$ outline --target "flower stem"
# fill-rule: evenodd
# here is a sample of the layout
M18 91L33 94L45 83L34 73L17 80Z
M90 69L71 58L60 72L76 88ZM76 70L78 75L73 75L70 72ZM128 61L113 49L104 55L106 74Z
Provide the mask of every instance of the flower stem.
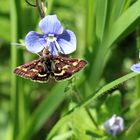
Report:
M136 89L137 97L139 97L140 99L140 76L139 74L136 78ZM138 27L136 31L137 33L137 50L140 51L140 27Z
M95 1L93 0L87 0L86 16L86 29L85 27L86 31L86 40L85 38L86 42L85 40L85 46L89 48L87 49L92 49L90 48L94 46L92 46L93 44L93 40L94 42L93 37L94 35L95 37L94 31L93 33L94 29L94 15L93 17L94 13L94 5Z
M41 17L41 18L44 18L45 17L45 11L44 11L44 8L43 8L44 6L42 6L43 5L43 2L41 4L39 4L38 0L36 0L36 6L38 10ZM41 5L41 6L40 6Z
M49 0L48 3L47 15L48 14L50 14L51 13L54 1L55 0Z
M25 124L23 117L24 117L25 111L23 107L23 103L25 99L24 97L23 86L24 84L20 78L13 74L13 71L17 66L18 65L23 63L23 54L22 50L18 50L16 46L11 46L11 99L10 103L11 113L11 119L9 123L10 134L9 134L7 139L10 140L17 140L17 134L22 130L21 128L23 127L22 124ZM19 38L22 38L22 31L21 24L22 26L21 15L22 11L21 10L21 5L20 0L10 0L10 13L11 31L11 42L18 42Z

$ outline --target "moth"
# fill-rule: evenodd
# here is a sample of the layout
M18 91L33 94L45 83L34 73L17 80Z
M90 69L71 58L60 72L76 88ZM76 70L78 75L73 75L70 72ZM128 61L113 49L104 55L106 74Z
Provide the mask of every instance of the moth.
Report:
M87 63L85 60L82 60L74 58L69 58L60 56L46 55L45 56L41 56L40 58L27 63L22 65L18 67L14 70L14 73L24 78L26 78L35 81L43 83L46 83L49 79L53 79L56 81L64 80L71 77L74 74L84 68Z

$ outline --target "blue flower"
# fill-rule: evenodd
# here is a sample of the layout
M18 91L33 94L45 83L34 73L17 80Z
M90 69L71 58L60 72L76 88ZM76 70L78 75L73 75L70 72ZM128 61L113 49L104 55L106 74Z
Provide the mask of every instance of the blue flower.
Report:
M123 118L115 115L114 114L111 118L104 123L104 127L107 133L112 135L115 136L119 133L123 131L124 129L124 122Z
M135 64L131 66L131 70L135 72L140 73L140 62L139 64Z
M25 43L27 50L33 53L38 53L45 49L46 49L53 55L59 55L59 53L64 54L69 54L75 51L76 49L76 37L74 33L72 31L68 30L64 30L59 20L58 20L56 15L49 15L45 17L39 22L39 27L43 34L40 34L36 32L32 31L31 31L26 35L25 39Z

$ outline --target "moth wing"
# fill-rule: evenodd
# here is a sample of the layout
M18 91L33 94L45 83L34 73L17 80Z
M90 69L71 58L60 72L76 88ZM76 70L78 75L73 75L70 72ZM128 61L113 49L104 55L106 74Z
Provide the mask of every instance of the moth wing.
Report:
M43 62L44 62L44 59L43 58L39 58L39 59L32 61L18 67L14 70L14 73L24 78L39 82L44 83L48 81L49 75L45 70Z
M39 62L39 60L35 60L33 61L32 61L17 67L14 71L14 73L24 78L25 78L29 79L27 78L31 79L30 78L35 76L36 74L37 76L38 70L36 70L35 66L36 68L36 66Z
M60 81L58 80L63 80L69 78L74 74L79 71L83 69L87 63L85 60L84 60L69 58L58 56L59 57L55 57L53 58L54 66L55 66L54 73L53 72L55 80Z

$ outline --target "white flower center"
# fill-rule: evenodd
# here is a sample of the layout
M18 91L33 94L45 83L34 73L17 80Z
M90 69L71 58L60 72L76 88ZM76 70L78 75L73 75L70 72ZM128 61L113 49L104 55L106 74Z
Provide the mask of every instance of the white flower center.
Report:
M47 44L46 48L48 49L49 48L51 43L53 43L55 48L57 49L58 53L61 51L60 47L57 41L57 37L54 36L54 34L48 34L48 36L46 38Z
M56 41L56 37L54 37L54 34L48 34L48 37L47 35L46 39L49 43L52 42Z

